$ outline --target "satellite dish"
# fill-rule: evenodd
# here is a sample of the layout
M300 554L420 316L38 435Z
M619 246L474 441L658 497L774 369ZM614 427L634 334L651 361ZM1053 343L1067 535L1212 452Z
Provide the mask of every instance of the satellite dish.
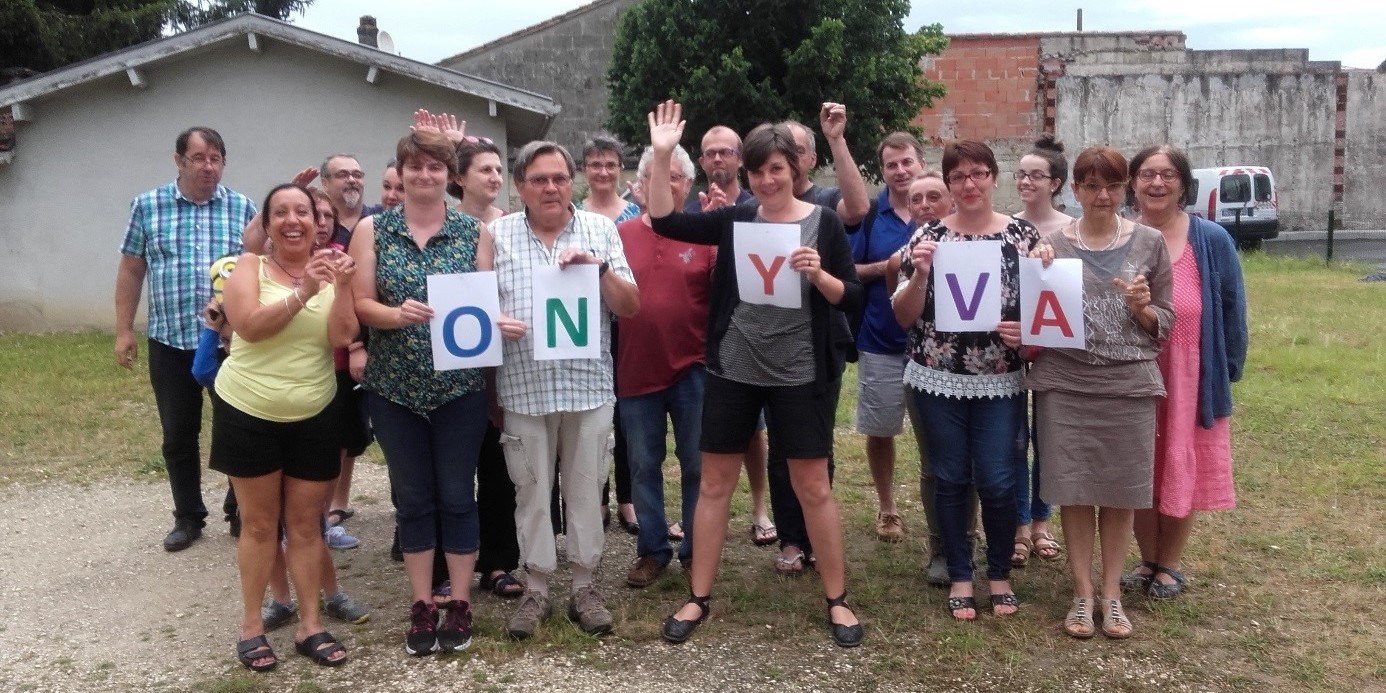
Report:
M387 31L382 30L378 32L377 43L378 50L392 54L396 54L395 46L392 38Z

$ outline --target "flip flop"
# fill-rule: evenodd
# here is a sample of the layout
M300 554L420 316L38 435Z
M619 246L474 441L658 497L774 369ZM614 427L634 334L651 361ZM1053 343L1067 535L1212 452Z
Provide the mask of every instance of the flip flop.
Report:
M682 541L685 537L682 527L680 522L676 522L668 525L668 539L672 541Z
M766 546L775 543L779 539L776 526L772 523L764 525L753 524L750 528L750 533L753 544L757 546Z
M327 513L327 523L329 527L335 527L354 516L355 511L348 508L346 509L336 509L332 510Z
M1063 550L1062 546L1049 531L1045 531L1032 533L1031 538L1033 545L1033 554L1046 561L1052 561L1060 559Z
M786 577L798 577L803 575L805 571L806 555L802 552L798 552L789 556L781 555L776 558L774 569L777 574Z

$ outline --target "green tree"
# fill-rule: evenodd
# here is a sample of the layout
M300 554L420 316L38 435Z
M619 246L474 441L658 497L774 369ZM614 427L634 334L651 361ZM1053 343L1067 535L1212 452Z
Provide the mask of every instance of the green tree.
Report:
M301 14L314 0L0 0L0 68L26 68L41 72L162 37L166 28L176 32L245 12L254 12L286 21L293 13Z
M924 108L946 93L943 85L926 80L917 67L922 57L939 53L948 45L940 24L926 26L911 35L902 26L909 9L909 0L682 0L644 0L629 7L619 21L609 73L608 128L630 142L647 140L646 113L659 101L671 97L683 103L688 126L685 133L695 139L715 124L725 124L742 133L763 122L795 118L816 127L821 102L834 101L848 105L848 138L854 158L870 176L879 176L875 148L883 133L903 129L919 132L908 123ZM830 155L822 138L818 138L820 161Z

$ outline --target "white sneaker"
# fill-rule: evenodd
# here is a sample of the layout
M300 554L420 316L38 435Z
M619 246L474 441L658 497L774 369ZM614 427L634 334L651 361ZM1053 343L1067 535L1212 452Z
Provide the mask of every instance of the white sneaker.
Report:
M361 543L359 539L347 533L346 528L339 526L330 527L325 533L324 538L327 545L330 549L341 550L350 549L358 547Z

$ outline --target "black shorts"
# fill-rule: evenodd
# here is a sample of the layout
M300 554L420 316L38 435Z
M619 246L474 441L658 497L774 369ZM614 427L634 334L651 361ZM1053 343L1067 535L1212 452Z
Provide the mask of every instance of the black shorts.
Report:
M341 447L346 450L348 456L353 457L361 455L374 440L364 402L364 390L358 389L358 383L352 378L347 370L336 371L337 394L334 404L342 418L338 423L338 429L341 440Z
M310 481L330 481L340 474L341 435L337 428L340 419L335 400L322 411L306 420L294 422L278 422L265 420L245 413L218 398L213 398L213 412L210 468L230 476L245 478L258 477L278 471L289 477Z
M793 386L761 386L739 383L709 373L706 380L700 446L701 451L716 454L738 454L744 452L757 426L761 410L765 409L769 436L777 450L782 451L787 459L812 459L828 457L832 451L834 427L840 380L831 383L824 393L816 383Z

